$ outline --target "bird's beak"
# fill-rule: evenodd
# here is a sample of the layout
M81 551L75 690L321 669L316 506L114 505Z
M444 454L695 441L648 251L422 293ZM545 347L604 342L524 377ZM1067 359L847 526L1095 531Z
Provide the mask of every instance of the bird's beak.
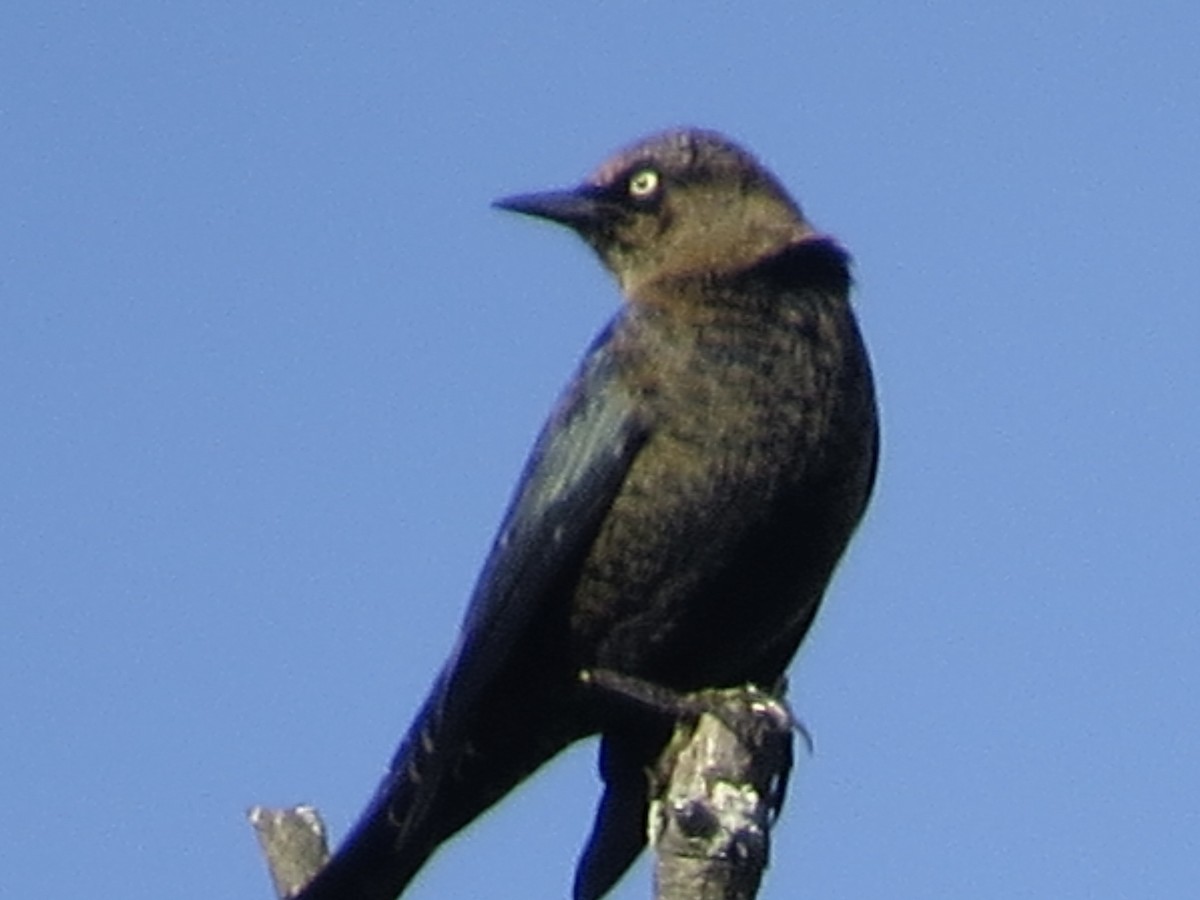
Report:
M590 232L611 220L616 210L594 190L585 185L575 189L524 194L506 197L493 202L494 207L556 222L581 232Z

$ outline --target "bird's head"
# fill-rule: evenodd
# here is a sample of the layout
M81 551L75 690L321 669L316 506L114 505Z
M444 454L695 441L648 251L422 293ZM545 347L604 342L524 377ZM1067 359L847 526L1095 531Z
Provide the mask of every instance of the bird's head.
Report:
M777 181L754 157L719 133L690 129L669 131L645 139L616 154L580 185L571 189L513 196L497 201L495 206L568 225L594 248L628 295L661 278L714 277L738 272L814 234L797 205Z

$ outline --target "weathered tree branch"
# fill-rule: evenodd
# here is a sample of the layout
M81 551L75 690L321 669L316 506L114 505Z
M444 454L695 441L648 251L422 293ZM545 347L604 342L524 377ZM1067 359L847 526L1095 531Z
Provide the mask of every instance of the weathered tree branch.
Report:
M299 806L288 809L273 809L256 806L249 811L249 818L257 834L261 849L266 859L278 898L284 900L294 895L312 879L329 858L329 853L325 826L316 809L310 806Z
M782 805L792 761L792 742L796 724L784 701L754 686L681 695L612 672L588 672L587 681L654 711L672 714L679 724L652 778L652 801L648 824L649 841L656 851L655 900L749 900L756 896L769 856L769 830Z

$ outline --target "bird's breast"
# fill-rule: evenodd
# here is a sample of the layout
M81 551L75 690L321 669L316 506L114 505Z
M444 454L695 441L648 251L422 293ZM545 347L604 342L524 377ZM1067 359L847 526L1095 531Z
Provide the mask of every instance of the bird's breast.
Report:
M749 678L753 660L742 666L719 646L751 654L759 636L787 626L802 633L857 516L846 516L842 507L862 505L866 498L853 497L852 470L866 464L846 457L867 455L866 447L840 448L837 460L828 451L861 424L849 421L864 404L845 395L845 355L841 317L851 322L845 302L817 305L766 320L748 315L660 318L615 336L617 351L625 355L625 376L649 422L650 434L605 519L571 599L571 631L579 664L604 666L683 687Z

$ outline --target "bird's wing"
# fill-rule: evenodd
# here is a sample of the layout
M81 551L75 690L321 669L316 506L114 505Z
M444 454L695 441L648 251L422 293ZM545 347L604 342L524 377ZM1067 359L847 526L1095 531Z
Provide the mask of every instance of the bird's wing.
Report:
M634 398L620 378L610 339L616 323L600 334L538 438L475 589L456 646L398 750L373 799L336 854L296 900L343 900L348 897L379 899L394 898L433 849L422 829L446 774L456 764L453 751L479 710L482 696L541 609L578 570L648 433L635 412Z
M373 807L385 803L401 837L422 820L452 759L443 750L455 746L476 715L482 692L492 682L540 609L579 568L648 433L636 414L634 398L620 376L610 340L615 323L601 333L538 438L474 591L457 643L418 717L398 750Z
M444 695L440 709L441 727L454 731L459 716L468 715L481 687L488 684L556 584L580 566L647 435L636 413L634 399L619 376L609 341L611 326L597 340L537 440L473 594L458 642L439 680Z

